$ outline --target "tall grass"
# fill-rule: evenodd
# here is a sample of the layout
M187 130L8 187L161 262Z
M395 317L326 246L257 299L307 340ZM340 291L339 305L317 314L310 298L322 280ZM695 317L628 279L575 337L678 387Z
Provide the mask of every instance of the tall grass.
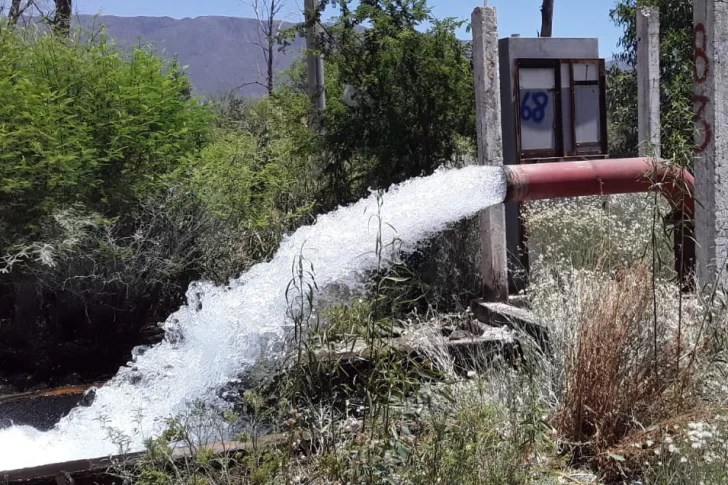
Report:
M254 451L234 473L212 479L228 483L232 475L238 483L382 483L421 484L444 483L561 483L589 476L610 484L638 478L647 483L719 483L728 468L723 438L726 395L722 322L726 315L718 303L685 296L652 257L651 245L661 241L651 233L653 212L636 214L647 233L634 235L627 223L613 226L595 241L608 258L564 258L585 248L582 237L590 224L601 225L618 210L631 208L627 197L607 207L593 206L590 218L570 227L565 218L560 234L541 233L541 250L534 266L533 283L527 295L532 312L549 331L551 352L545 353L521 334L519 360L494 359L492 351L472 355L471 370L465 376L440 331L444 315L397 314L398 298L411 298L413 288L399 265L386 266L375 276L371 294L349 304L329 306L295 333L306 354L288 377L286 390L248 407L255 416L265 416L266 429L310 437L310 445L286 443L272 449ZM362 348L369 347L368 360L316 360L322 350ZM306 273L293 287L305 290L297 296L311 314L310 294L316 274ZM406 340L418 353L416 360L398 351L391 338L397 334L426 336ZM580 205L562 202L555 209L577 218ZM455 318L461 328L476 328L465 314ZM548 205L534 222L548 221ZM608 239L624 237L618 245Z
M644 263L622 271L614 280L596 287L583 303L576 330L576 339L568 349L566 357L566 380L561 407L556 419L557 427L563 437L576 447L583 447L578 453L590 455L602 454L634 430L650 426L677 411L681 405L679 393L689 393L693 384L688 369L684 368L682 374L676 374L675 362L681 345L672 336L673 332L661 318L657 330L652 325L651 271ZM654 349L655 338L659 348Z

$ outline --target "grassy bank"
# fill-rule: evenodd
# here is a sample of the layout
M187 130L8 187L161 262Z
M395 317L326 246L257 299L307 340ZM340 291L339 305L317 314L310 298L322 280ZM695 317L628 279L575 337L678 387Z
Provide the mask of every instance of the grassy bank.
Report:
M472 325L472 316L392 312L392 303L412 289L404 277L386 292L378 290L391 274L379 275L366 300L328 309L319 324L300 333L299 348L304 349L281 382L248 392L240 402L246 426L233 416L221 427L255 444L264 433L285 433L291 440L276 447L254 446L250 455L222 459L204 453L182 464L168 459L177 439L195 444L190 415L175 423L170 435L150 443L149 463L122 471L145 483L425 483L651 483L655 484L724 483L728 464L724 437L728 389L725 385L725 311L718 294L706 289L701 296L683 295L669 278L669 269L653 268L651 262L663 245L649 230L652 216L659 217L659 209L635 212L632 221L649 231L636 234L630 225L621 222L592 242L610 250L594 260L591 247L579 239L586 229L609 226L627 209L651 201L640 196L611 198L608 210L603 200L568 202L531 208L529 222L535 233L541 221L561 215L563 231L551 237L541 233L527 302L535 315L549 331L550 347L547 353L520 334L521 350L516 360L497 358L486 352L472 360L468 371L447 352L448 337L440 330L452 326L464 328ZM371 362L353 373L343 362L311 359L321 349L352 348L357 341L371 350ZM402 353L389 337L394 334L427 336L408 340L419 351ZM351 374L342 379L342 368Z
M112 373L128 359L133 345L153 343L162 337L156 324L180 306L189 283L201 279L223 283L271 256L283 236L323 212L410 177L427 174L472 147L474 105L469 54L454 34L460 23L436 21L424 7L410 8L355 9L356 23L371 17L372 27L366 33L351 29L353 19L342 19L332 27L347 45L327 54L328 105L325 135L309 130L304 63L300 62L277 78L273 94L261 100L240 99L233 94L217 99L198 97L179 63L141 42L129 48L116 45L103 31L77 31L68 38L32 28L18 28L0 21L0 193L0 384L18 390L95 378ZM355 109L343 104L343 89L356 78L378 101ZM399 29L391 29L391 19L406 20ZM409 90L414 81L428 89Z

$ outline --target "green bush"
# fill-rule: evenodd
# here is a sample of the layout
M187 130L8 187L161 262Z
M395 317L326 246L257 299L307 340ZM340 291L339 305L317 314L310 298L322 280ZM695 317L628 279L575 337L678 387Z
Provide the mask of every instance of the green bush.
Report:
M1 29L0 34L0 193L0 220L6 228L0 240L0 249L5 248L21 235L28 236L35 232L40 218L63 206L80 203L105 214L123 213L140 198L161 188L161 176L175 169L181 157L202 147L208 136L209 110L189 96L189 83L176 64L166 62L147 48L140 46L125 54L108 41L102 31L89 39L79 34L70 40L31 30Z
M301 211L312 204L313 182L308 172L310 167L310 153L297 153L297 133L287 125L283 110L275 100L262 99L242 113L244 126L240 126L236 129L219 129L215 131L214 141L193 157L187 159L182 175L182 183L188 183L202 201L215 215L224 219L234 218L237 223L248 224L252 227L267 227L275 222L297 217Z
M468 45L458 39L455 32L464 22L435 18L424 0L368 2L336 1L326 0L323 7L338 9L339 13L326 28L319 46L324 55L327 106L324 114L319 167L326 181L319 199L326 209L367 195L367 190L385 188L414 176L429 175L440 165L451 163L463 150L463 140L473 140L475 135L475 109L472 64ZM305 65L299 62L290 69L288 90L305 97ZM358 106L350 107L343 102L346 85L356 88Z
M190 84L179 65L140 45L125 53L100 33L79 33L67 40L32 30L0 29L0 323L0 368L6 373L30 372L42 379L89 368L81 362L94 361L103 372L114 371L132 347L159 333L145 330L177 308L190 281L202 278L223 282L272 254L284 234L310 219L317 185L310 171L314 138L296 113L304 106L297 97L285 94L250 104L235 99L226 103L204 102L190 97Z
M637 129L636 28L636 7L641 6L657 6L660 11L660 72L662 149L660 155L682 166L692 167L694 126L692 97L693 93L693 25L692 2L688 0L619 0L610 14L614 23L624 31L619 43L624 51L615 57L626 64L631 70L623 71L615 67L610 70L608 78L608 108L610 120L610 150L614 156L636 156L638 140Z

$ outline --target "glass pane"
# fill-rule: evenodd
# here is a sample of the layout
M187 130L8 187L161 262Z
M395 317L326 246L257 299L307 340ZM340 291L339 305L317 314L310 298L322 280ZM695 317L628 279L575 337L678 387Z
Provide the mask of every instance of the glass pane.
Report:
M554 69L550 68L521 68L519 71L519 87L522 89L553 89L555 85Z
M562 115L563 125L564 151L567 153L573 153L575 149L572 137L572 123L571 100L570 92L567 88L562 91Z
M554 108L555 74L554 69L548 68L521 68L519 72L520 102L519 112L521 127L521 150L549 149L554 150L556 146L554 120Z
M599 113L600 109L599 86L575 86L575 110L576 132L576 139L577 143L599 142L601 130Z
M574 63L574 81L599 81L599 63Z

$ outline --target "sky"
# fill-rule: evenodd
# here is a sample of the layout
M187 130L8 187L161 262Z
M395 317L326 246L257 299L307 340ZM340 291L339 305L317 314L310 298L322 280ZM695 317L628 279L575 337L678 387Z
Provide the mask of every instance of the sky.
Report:
M253 17L253 9L243 0L74 0L75 7L79 13L93 14L98 13L122 16L166 16L178 18L214 15L245 17ZM595 37L599 38L600 56L611 59L613 53L619 51L617 45L621 32L610 20L609 12L617 0L555 0L553 35L560 37ZM518 34L524 37L535 36L540 26L540 10L541 0L487 0L489 5L496 7L499 21L499 36L503 37ZM469 19L474 7L480 5L483 0L430 0L434 15L439 18L450 17ZM288 0L286 19L294 21L301 18L303 0ZM458 35L464 39L469 36L464 29Z

